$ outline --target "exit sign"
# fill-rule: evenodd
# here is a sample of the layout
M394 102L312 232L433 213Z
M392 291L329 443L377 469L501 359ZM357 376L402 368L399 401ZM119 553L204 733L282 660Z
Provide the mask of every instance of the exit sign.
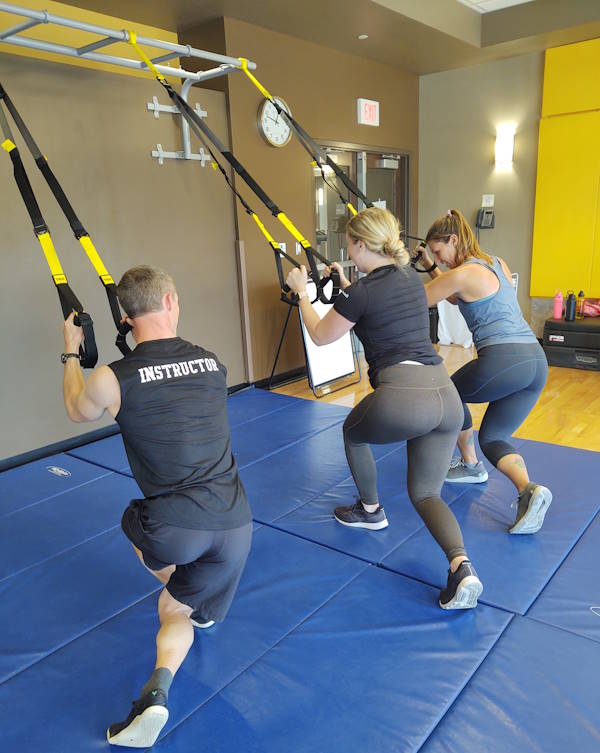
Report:
M379 127L379 102L377 101L360 98L357 101L358 123L359 124L374 126Z

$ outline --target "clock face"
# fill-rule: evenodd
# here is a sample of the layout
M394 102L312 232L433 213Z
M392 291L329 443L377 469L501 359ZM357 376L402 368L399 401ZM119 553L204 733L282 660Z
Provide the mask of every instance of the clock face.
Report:
M264 100L259 109L258 116L258 126L261 134L267 143L275 147L283 147L291 140L291 131L288 125L279 113L273 104L268 100ZM280 97L273 97L284 110L291 114L289 107Z

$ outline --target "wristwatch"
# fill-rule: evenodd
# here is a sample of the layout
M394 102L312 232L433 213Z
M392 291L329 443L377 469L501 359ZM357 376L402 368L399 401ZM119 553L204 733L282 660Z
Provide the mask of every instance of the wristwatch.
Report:
M62 353L60 357L61 362L65 365L69 358L76 358L80 361L81 357L79 353L75 353L71 352L69 353Z

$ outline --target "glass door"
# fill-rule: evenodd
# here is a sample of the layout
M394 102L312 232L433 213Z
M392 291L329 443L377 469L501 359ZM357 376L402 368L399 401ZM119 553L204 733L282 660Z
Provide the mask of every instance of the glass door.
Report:
M407 223L409 216L408 180L409 162L409 155L349 148L326 147L327 153L353 182L357 185L374 204L388 209L399 218L402 228L410 232ZM317 250L330 261L339 261L346 267L347 259L345 248L345 228L349 215L345 202L349 201L359 208L363 208L362 203L344 187L330 168L324 166L325 180L319 168L314 167L316 234Z

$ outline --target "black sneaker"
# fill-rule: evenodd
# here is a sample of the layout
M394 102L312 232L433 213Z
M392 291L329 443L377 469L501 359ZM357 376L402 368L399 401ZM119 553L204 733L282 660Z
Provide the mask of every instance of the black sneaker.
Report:
M133 702L132 710L126 719L122 722L111 725L107 731L107 739L110 744L128 747L144 748L151 747L155 742L160 732L168 719L167 697L162 690L158 689L152 691L141 698Z
M477 599L482 594L483 586L472 564L468 559L462 562L453 574L449 569L447 587L440 592L439 605L444 609L465 609L477 607Z
M192 623L195 627L203 629L207 629L215 625L215 620L205 620L200 613L198 609L190 614L190 619Z
M351 527L364 528L372 530L379 530L385 528L389 525L383 507L379 506L375 512L370 513L365 510L361 501L357 499L356 504L335 508L334 513L335 519L342 524Z
M517 513L515 522L509 529L510 534L531 534L539 531L543 524L544 519L552 500L552 493L545 487L530 482L518 496L516 503L517 509Z

